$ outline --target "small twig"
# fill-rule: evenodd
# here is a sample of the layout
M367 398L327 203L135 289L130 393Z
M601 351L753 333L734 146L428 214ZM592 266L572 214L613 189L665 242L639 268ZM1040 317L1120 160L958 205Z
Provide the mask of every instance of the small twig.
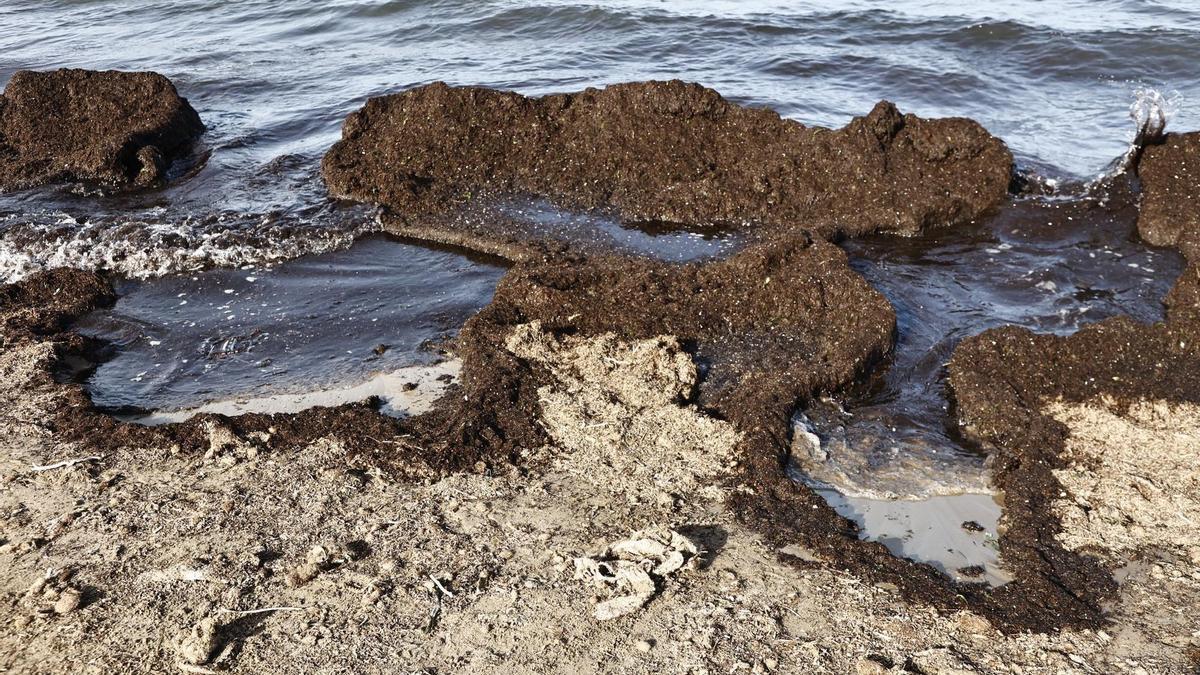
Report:
M455 594L444 587L438 579L431 575L429 575L430 580L434 583L439 590L448 597L453 598L455 597Z
M224 608L219 609L220 612L237 614L243 616L278 611L303 611L307 609L306 607L288 606L279 606L275 607L268 607L249 610L237 610Z
M435 600L435 604L431 607L426 625L422 629L426 634L430 634L436 627L441 611L441 597L435 593L434 596Z
M202 666L179 662L176 664L179 669L186 673L197 675L218 675L219 671Z
M85 457L70 459L47 465L37 466L32 466L31 470L35 472L42 472L62 468L71 467L81 463L92 461L99 461L102 456L89 456Z

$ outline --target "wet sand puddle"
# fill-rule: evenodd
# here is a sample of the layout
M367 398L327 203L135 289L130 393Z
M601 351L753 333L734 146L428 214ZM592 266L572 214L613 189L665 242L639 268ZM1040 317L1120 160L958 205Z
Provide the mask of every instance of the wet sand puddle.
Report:
M687 225L674 223L624 222L617 216L605 213L601 210L580 212L557 207L545 200L527 199L522 201L511 200L501 209L504 214L545 230L548 235L601 250L616 250L627 254L680 263L718 259L732 254L747 242L737 228L714 225Z
M76 325L82 334L109 342L111 353L88 377L86 385L96 406L126 419L149 425L180 421L198 413L293 412L315 406L330 406L379 397L383 413L402 416L426 409L458 372L457 361L447 361L430 345L453 336L465 320L488 302L504 268L481 258L407 244L371 235L346 250L296 259L272 268L209 271L194 275L117 283L120 298L115 307L94 313Z
M898 339L891 363L860 391L838 399L824 399L795 415L791 474L818 490L840 513L858 523L863 538L884 542L894 554L931 563L956 579L1000 585L1010 579L999 560L998 533L1003 497L990 489L986 453L967 442L956 427L944 383L944 366L959 340L995 326L1014 324L1041 332L1069 334L1090 323L1123 313L1145 323L1163 319L1162 299L1182 268L1182 259L1175 251L1149 248L1134 233L1135 212L1128 194L1018 197L1001 212L978 223L912 237L874 236L844 243L853 265L897 307Z
M273 267L247 267L116 283L120 299L114 308L93 313L74 326L82 334L108 343L106 358L87 377L86 386L96 407L121 419L151 425L179 422L201 413L298 412L315 406L334 406L378 397L381 412L401 417L426 411L458 374L461 363L441 357L431 344L454 335L466 319L487 304L504 269L497 260L400 242L382 235L367 235L346 250L301 257ZM681 262L720 257L741 242L734 234L715 228L688 228L646 224L626 224L603 213L571 212L536 199L503 204L488 213L518 220L547 234L582 245Z

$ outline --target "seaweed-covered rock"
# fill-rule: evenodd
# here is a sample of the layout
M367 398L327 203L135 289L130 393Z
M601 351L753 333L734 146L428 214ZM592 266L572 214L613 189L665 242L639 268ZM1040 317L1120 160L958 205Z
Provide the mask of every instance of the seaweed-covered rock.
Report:
M156 73L63 69L48 72L20 71L13 75L0 99L0 190L17 190L55 181L88 181L111 187L145 187L160 180L170 162L186 152L205 128L197 114L166 77Z
M1160 246L1177 246L1191 261L1200 261L1200 132L1169 133L1162 143L1148 146L1145 150L1138 165L1138 174L1142 182L1143 192L1138 228L1140 235L1149 243Z
M971 120L957 118L929 120L903 114L885 101L840 130L804 126L767 109L742 107L699 85L671 81L631 83L538 98L478 87L453 87L437 83L370 100L346 120L342 138L325 156L322 170L331 191L336 196L386 205L401 217L415 219L452 210L477 197L534 195L571 209L613 208L625 220L688 223L757 224L776 230L804 228L821 236L882 230L911 233L927 226L971 220L998 204L1006 196L1014 163L1005 145Z
M52 334L64 330L68 323L93 310L113 304L116 297L110 284L95 273L68 268L56 268L33 274L19 283L0 285L0 343L24 335Z

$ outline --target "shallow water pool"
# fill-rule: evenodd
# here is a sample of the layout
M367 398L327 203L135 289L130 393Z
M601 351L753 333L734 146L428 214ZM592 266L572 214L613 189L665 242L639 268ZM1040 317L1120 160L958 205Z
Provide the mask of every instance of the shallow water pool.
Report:
M218 269L198 274L118 283L119 300L113 308L91 314L76 326L82 334L110 342L113 352L88 378L85 385L97 407L139 418L153 410L163 422L180 416L163 414L207 406L211 411L286 410L309 404L346 402L347 395L297 399L296 395L357 387L363 398L451 376L449 371L428 378L426 370L444 358L430 345L454 336L466 319L488 303L504 268L488 260L371 236L342 251L300 258L270 268Z

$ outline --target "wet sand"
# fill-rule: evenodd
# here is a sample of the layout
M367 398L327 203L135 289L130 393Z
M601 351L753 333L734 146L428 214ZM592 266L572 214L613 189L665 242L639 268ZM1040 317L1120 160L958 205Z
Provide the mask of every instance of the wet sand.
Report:
M377 375L357 385L333 389L311 390L289 394L275 394L254 398L241 398L212 402L193 408L174 410L157 410L147 413L135 413L115 416L122 420L150 426L182 422L200 414L235 416L251 413L269 414L282 413L296 413L316 407L335 407L375 399L379 401L379 411L386 415L397 417L419 414L428 411L437 399L444 395L447 385L462 369L458 361L448 361L431 366L415 366Z

